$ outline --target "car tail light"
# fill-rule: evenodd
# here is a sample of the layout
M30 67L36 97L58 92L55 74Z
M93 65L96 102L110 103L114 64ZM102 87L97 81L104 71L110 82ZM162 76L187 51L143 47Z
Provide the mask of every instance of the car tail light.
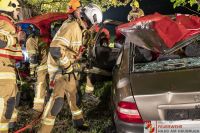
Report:
M131 123L143 123L143 121L138 111L136 104L131 102L122 101L118 103L117 112L118 118L123 121Z

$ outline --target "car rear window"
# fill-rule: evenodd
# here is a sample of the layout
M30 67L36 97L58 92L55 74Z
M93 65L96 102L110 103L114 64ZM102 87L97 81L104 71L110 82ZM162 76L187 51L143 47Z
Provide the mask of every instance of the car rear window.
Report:
M145 72L164 71L169 71L183 69L189 69L196 68L200 67L200 41L195 41L193 42L185 47L184 47L177 51L172 54L168 55L161 55L153 53L152 58L152 60L150 61L145 57L148 52L139 50L140 54L136 53L136 59L134 63L134 72ZM138 60L138 59L142 59L137 57L137 56L143 57L143 60ZM144 59L146 59L146 63L144 60ZM148 56L150 56L149 54Z

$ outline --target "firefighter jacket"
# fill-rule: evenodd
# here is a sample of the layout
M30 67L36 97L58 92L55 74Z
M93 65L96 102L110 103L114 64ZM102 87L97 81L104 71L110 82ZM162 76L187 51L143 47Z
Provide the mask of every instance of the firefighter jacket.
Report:
M131 21L136 19L137 18L144 16L144 13L142 9L138 8L135 10L134 9L129 12L128 17L128 21Z
M71 65L75 60L75 56L77 56L79 52L79 49L82 44L82 31L79 23L75 20L70 20L65 21L59 30L56 34L53 40L50 45L50 54L48 58L48 72L51 73L55 73L63 69L67 69L67 70L71 71L72 68Z
M36 71L36 68L38 72L39 71L47 70L47 59L48 47L47 43L43 42L41 38L42 37L31 35L30 35L26 42L26 49L29 57L30 67L31 71Z
M22 58L22 52L20 44L17 41L16 29L10 17L7 16L3 14L0 14L0 57L3 57L8 58L14 60L21 60Z
M9 122L15 122L17 118L17 113L16 109L14 109L17 104L18 94L18 90L16 82L16 75L15 64L17 60L21 60L22 58L22 53L20 45L17 41L17 38L15 26L12 20L10 17L3 14L0 14L0 133L4 132L4 133L8 132L9 124Z

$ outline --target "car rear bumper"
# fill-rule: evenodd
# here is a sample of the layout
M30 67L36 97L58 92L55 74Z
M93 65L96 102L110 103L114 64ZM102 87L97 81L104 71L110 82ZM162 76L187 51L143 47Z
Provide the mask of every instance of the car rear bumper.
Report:
M144 131L144 124L130 123L124 122L118 119L118 117L115 112L114 116L114 120L117 132L118 133L143 133Z

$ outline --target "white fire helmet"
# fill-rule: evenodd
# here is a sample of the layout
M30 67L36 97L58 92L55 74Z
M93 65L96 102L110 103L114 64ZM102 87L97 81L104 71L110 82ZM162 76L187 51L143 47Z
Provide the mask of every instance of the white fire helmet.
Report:
M18 1L16 0L0 0L0 11L12 12L21 7L20 6L20 5Z
M84 9L82 10L84 14L84 15L92 24L101 23L103 19L103 14L100 7L94 4L91 3L86 6L82 8Z

